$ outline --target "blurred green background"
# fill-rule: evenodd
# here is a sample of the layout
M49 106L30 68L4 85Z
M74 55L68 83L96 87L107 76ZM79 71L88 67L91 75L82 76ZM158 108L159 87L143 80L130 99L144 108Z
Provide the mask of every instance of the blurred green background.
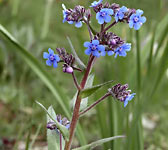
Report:
M0 32L0 149L4 148L4 140L7 143L5 147L9 149L19 149L34 138L36 142L33 147L45 148L46 144L46 116L43 111L35 102L36 99L46 107L53 106L57 114L62 114L68 117L71 116L70 107L70 102L76 92L70 75L63 73L61 65L56 69L46 66L41 54L49 48L64 47L70 52L70 46L65 36L69 36L80 58L86 63L88 58L84 53L83 43L89 40L89 36L86 25L79 29L66 23L62 24L62 9L61 4L64 3L67 8L72 8L76 5L82 5L87 8L92 1L74 0L30 0L26 1L16 0L0 0L0 22L19 42L28 52L36 58L29 61L22 52L19 51L17 46L14 44ZM167 119L168 113L168 44L168 0L119 0L109 1L109 2L115 2L128 7L143 10L147 21L137 33L126 24L120 24L114 27L111 31L120 36L128 42L132 42L132 49L125 58L103 57L98 59L94 67L95 75L95 79L94 84L96 84L110 80L114 80L123 84L128 83L133 92L137 93L135 99L130 103L128 107L124 108L122 103L109 98L87 114L80 120L80 124L83 131L78 130L78 135L74 140L74 147L88 143L106 137L122 134L127 134L127 139L120 139L95 149L126 150L139 150L143 149L150 150L168 150L168 123ZM105 87L89 98L89 105L97 99L105 93L108 87ZM97 31L99 27L95 19L95 14L93 14L93 20L91 24ZM65 106L63 109L59 102L58 97ZM76 73L78 79L81 79L81 73ZM42 67L42 71L37 70Z

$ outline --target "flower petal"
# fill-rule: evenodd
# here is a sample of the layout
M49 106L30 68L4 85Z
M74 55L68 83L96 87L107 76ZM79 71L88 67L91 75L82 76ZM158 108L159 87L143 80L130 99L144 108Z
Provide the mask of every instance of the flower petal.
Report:
M129 22L129 27L132 28L133 28L133 21L131 19Z
M89 42L85 42L84 45L84 47L88 47L92 44Z
M107 15L103 17L105 18L104 19L106 23L110 22L111 20L111 16Z
M101 56L105 56L106 55L106 51L101 51Z
M92 44L97 45L99 45L99 41L98 40L94 40L93 39Z
M91 54L91 50L90 49L86 49L85 52L86 55L90 55Z
M97 19L99 24L103 24L104 22L104 18L100 16L98 19Z
M139 30L141 26L141 25L138 21L135 25L134 23L134 28L135 30Z
M49 59L46 61L46 65L51 66L52 64L52 63Z
M54 60L53 67L56 68L57 68L58 65L56 60L55 62Z
M71 21L68 21L69 24L73 24L75 22Z
M145 23L146 21L146 16L145 18L144 16L139 19L140 22Z
M93 56L100 57L100 53L99 52L95 50L95 51L92 52Z
M82 22L80 21L78 22L77 23L76 21L75 26L78 28L82 27Z
M124 102L124 107L126 107L128 103L128 101L126 99Z
M98 50L103 51L105 51L105 47L102 45L98 45Z
M107 52L108 56L110 56L114 54L114 52L113 51L109 51Z
M49 47L48 51L50 55L53 55L54 53L54 51L50 48Z
M60 57L59 56L55 54L54 56L56 61L59 62L60 61Z
M49 57L49 54L46 52L43 53L43 58L46 59L50 58Z
M107 13L110 15L114 15L112 14L114 13L112 9L107 9Z

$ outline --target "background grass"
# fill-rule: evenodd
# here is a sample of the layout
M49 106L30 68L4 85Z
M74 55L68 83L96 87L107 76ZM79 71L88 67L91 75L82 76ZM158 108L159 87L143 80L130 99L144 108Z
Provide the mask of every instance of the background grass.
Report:
M16 139L15 150L22 140L26 143L39 130L39 126L42 125L39 135L36 141L46 141L46 132L45 125L46 121L45 114L41 108L34 101L39 100L44 106L48 107L52 104L57 114L62 114L68 116L63 110L58 102L58 98L53 93L57 91L60 96L60 99L68 108L70 101L75 93L75 88L73 88L72 78L67 74L62 73L61 66L56 69L45 66L45 62L42 58L42 53L49 48L64 47L70 52L70 46L65 36L69 36L80 58L86 63L88 57L84 55L84 50L83 43L89 39L86 25L79 29L75 28L74 25L62 24L62 11L61 4L64 3L68 8L73 7L78 4L88 7L92 1L70 1L66 0L62 1L50 0L31 0L22 2L21 0L0 0L0 22L19 42L22 46L38 60L45 72L50 75L57 90L51 93L52 87L48 86L43 78L39 78L39 73L34 72L32 64L27 65L26 60L18 51L18 48L1 33L0 36L0 139ZM111 31L120 36L128 42L132 42L132 49L128 54L126 58L119 58L107 57L98 59L94 69L96 73L94 84L96 84L114 79L117 82L121 82L122 84L129 83L131 89L138 94L134 100L125 109L121 103L110 98L90 112L80 120L81 127L84 131L84 135L78 131L78 137L85 136L80 142L82 144L98 139L125 133L127 136L126 140L117 140L104 145L105 150L110 148L114 150L126 149L130 150L142 149L157 150L168 149L168 133L167 129L168 123L167 119L168 111L167 112L168 104L168 73L167 69L168 65L168 51L167 44L168 30L167 0L131 0L119 1L115 1L108 1L119 3L128 7L144 10L144 14L147 18L147 22L142 27L138 33L132 30L125 24L121 24L113 28ZM100 90L94 95L89 98L89 105L106 92L107 88ZM93 20L92 25L98 30L97 20ZM79 140L74 139L74 146L79 146ZM77 73L77 77L80 79L81 75ZM96 149L103 149L101 146ZM71 115L69 108L69 117Z

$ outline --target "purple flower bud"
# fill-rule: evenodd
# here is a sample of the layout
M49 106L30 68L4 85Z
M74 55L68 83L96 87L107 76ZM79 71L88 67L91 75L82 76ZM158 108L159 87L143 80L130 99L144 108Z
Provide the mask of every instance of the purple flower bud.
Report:
M69 73L70 75L73 71L73 68L69 66L68 67L65 63L64 65L63 70L64 73Z
M111 95L118 100L122 102L124 102L124 106L125 108L128 103L128 101L131 101L135 94L136 93L131 94L131 90L128 90L128 84L123 85L119 84L117 84L112 87L112 88L108 90Z
M53 122L48 122L46 128L47 126L47 129L53 130L57 128L55 123Z

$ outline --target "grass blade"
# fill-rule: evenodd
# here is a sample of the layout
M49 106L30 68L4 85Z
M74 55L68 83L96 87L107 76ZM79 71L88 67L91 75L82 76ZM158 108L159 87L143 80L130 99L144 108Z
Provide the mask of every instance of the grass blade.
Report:
M74 56L76 61L79 65L81 67L84 69L86 69L86 67L82 61L81 61L76 52L75 48L74 48L72 43L69 37L67 35L67 39L71 48L71 50Z
M98 146L111 141L112 140L114 140L120 138L125 138L125 136L121 135L123 136L116 136L102 139L97 141L84 146L78 148L72 149L75 150L81 150L92 149Z

